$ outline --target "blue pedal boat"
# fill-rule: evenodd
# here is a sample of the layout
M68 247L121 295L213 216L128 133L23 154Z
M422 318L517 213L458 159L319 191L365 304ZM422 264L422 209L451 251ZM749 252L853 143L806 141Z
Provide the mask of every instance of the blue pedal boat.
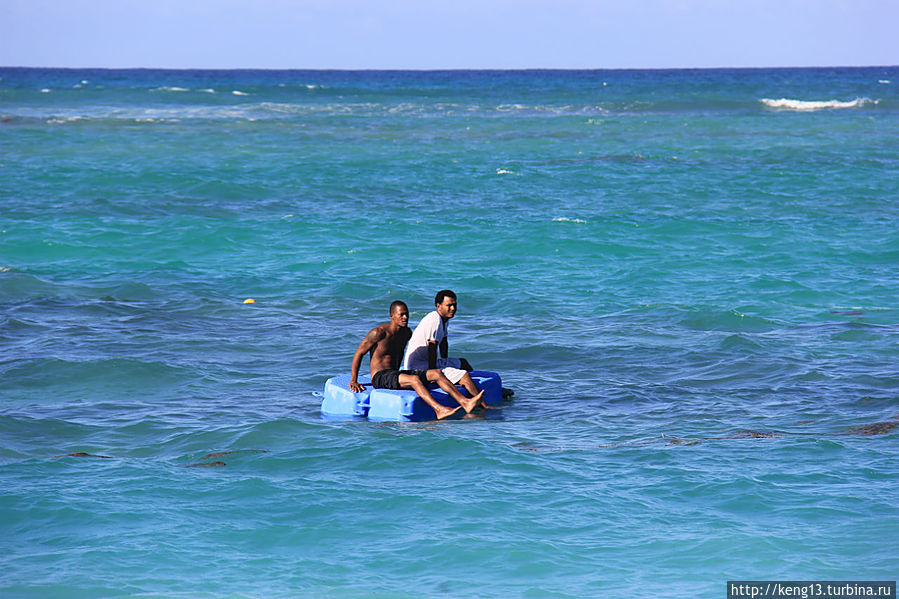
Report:
M376 421L405 422L418 422L436 420L436 415L433 409L412 390L373 389L368 376L359 376L359 382L366 388L361 392L354 392L349 389L350 375L346 374L329 378L325 383L322 397L321 412L324 417L331 419L365 419ZM495 372L475 370L469 373L478 388L484 390L484 400L487 405L497 407L503 405L503 391L501 377ZM435 400L444 405L454 407L458 405L445 391L432 384L428 388ZM460 392L466 393L463 386L457 385Z

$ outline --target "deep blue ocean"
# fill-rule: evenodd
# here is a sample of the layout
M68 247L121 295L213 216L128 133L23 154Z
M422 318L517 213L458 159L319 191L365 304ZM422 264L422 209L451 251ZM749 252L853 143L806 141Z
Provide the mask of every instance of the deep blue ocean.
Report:
M899 563L899 67L878 68L631 71L464 71L430 72L68 70L0 68L0 596L17 598L181 597L186 598L724 598L727 580L897 580ZM499 374L516 395L501 412L449 422L390 424L322 419L316 395L328 377L349 372L351 356L368 329L386 321L389 302L404 299L414 327L443 287L458 293L459 311L450 328L450 351Z

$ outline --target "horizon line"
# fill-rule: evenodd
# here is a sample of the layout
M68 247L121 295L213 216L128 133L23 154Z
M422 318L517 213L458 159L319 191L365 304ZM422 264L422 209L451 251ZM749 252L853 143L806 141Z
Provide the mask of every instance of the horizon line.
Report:
M509 67L475 67L416 68L362 67L358 68L342 67L194 67L135 66L129 67L79 66L50 66L0 65L0 69L91 70L126 71L143 70L174 71L284 71L355 72L443 72L466 71L497 72L570 71L656 71L701 70L741 70L818 69L873 68L897 68L899 65L877 64L851 65L845 64L836 64L832 65L790 65L768 66L689 66L667 67Z

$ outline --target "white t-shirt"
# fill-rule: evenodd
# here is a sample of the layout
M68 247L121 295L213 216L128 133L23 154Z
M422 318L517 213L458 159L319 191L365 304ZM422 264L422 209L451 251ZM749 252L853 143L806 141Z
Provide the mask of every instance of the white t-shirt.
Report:
M415 328L407 345L402 366L403 370L416 369L429 369L428 352L428 341L435 341L439 344L447 335L447 325L436 310L426 315Z

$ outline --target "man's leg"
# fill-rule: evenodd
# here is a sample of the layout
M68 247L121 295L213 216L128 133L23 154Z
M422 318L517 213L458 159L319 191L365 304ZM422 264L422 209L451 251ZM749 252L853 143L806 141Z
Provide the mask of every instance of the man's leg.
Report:
M459 384L463 385L468 392L470 396L476 395L479 391L476 385L468 372L466 372L459 381Z
M410 387L430 406L434 409L438 420L446 418L454 414L460 410L462 406L458 407L454 409L443 405L436 401L430 393L425 385L418 376L407 374L399 374L398 380L400 384L405 387Z
M485 391L475 392L472 397L468 398L461 394L453 383L449 381L440 369L431 369L427 371L427 379L431 382L435 382L465 409L466 413L472 412L481 402Z

